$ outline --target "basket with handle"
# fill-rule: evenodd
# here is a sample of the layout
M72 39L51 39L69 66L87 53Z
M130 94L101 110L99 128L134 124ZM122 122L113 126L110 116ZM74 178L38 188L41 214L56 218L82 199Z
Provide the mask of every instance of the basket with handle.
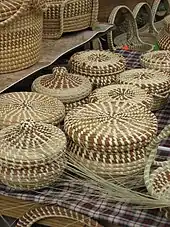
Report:
M117 19L121 12L122 14L122 16L118 18L124 19L123 23L124 22L126 23L126 27L124 32L125 36L125 38L123 35L123 39L117 39L117 42L115 43L114 31L113 30L111 31L107 34L107 38L109 49L113 51L115 50L115 46L113 45L116 45L116 48L121 48L125 46L125 45L129 47L127 48L130 50L134 50L142 52L145 51L149 51L153 50L153 46L150 44L143 42L140 38L138 32L136 21L131 10L126 6L125 5L121 5L114 8L111 13L108 20L109 24L113 24L117 26L115 27L121 27L122 25L122 21L118 21Z
M37 62L40 56L41 42L42 38L43 18L43 10L45 7L45 0L22 0L24 1L18 0L15 1L11 0L4 0L0 2L0 64L0 73L7 73L24 69L31 66Z
M98 0L47 0L47 10L44 14L43 31L43 37L46 38L54 38L56 39L61 37L64 32L72 32L82 30L92 26L97 22L98 10Z

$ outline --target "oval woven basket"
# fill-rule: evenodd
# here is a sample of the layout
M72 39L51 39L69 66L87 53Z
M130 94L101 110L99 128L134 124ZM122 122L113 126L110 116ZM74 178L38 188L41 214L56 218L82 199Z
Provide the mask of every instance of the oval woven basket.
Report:
M42 39L43 19L43 14L42 10L44 9L45 5L44 0L14 0L16 1L10 0L4 0L0 2L1 7L0 14L0 73L7 73L24 69L31 66L36 63L39 59L40 55L41 43Z
M149 69L133 69L124 72L120 74L119 79L120 79L120 83L126 84L130 84L135 85L143 89L148 93L152 95L153 95L154 100L152 108L153 111L158 110L164 106L167 102L169 96L170 90L170 85L169 74L167 73L161 72L157 70Z
M6 127L12 125L10 124L19 123L23 120L31 119L35 121L41 121L47 123L51 123L56 125L64 119L65 113L65 109L63 103L59 100L55 98L46 95L40 94L33 92L12 92L14 93L9 93L1 94L0 97L0 128Z
M33 82L32 87L32 91L52 96L57 98L63 102L65 104L66 112L77 106L82 105L88 102L87 96L91 93L92 87L90 81L86 78L80 75L68 73L67 69L64 67L57 67L53 69L53 73L52 74L44 75L39 77Z
M15 188L22 189L35 189L47 186L48 185L57 180L57 178L61 175L66 164L65 156L66 140L65 134L58 128L50 124L43 123L39 122L35 122L31 120L27 120L13 125L5 128L0 131L0 178L3 183Z
M47 0L47 10L44 14L43 31L43 37L46 38L53 38L57 39L61 37L64 32L72 32L82 30L92 26L97 22L98 12L98 0Z
M151 109L153 104L153 99L152 95L148 94L142 89L136 86L127 84L117 84L113 85L105 86L105 87L94 90L92 94L89 97L89 102L110 102L114 103L114 102L122 104L122 103L126 103L133 106L134 105L140 105L145 106L149 109Z
M131 10L126 6L122 5L123 6L118 6L113 9L110 15L108 20L109 24L116 25L117 28L122 27L122 20L125 24L125 31L122 32L124 32L126 36L125 37L124 35L122 40L120 36L117 40L116 38L116 44L115 42L114 32L112 31L108 32L107 35L107 39L108 45L110 50L114 51L117 48L122 48L127 45L129 50L141 51L139 52L149 51L153 50L153 46L151 44L145 43L141 40L138 34L137 26L136 21ZM118 14L121 19L121 21L119 21L117 20Z
M84 51L76 53L72 55L69 61L69 68L72 73L83 75L89 79L93 85L93 88L98 87L100 87L111 84L111 83L115 83L117 79L117 75L121 72L125 70L125 60L121 55L113 53L110 51L91 50L89 51Z
M157 70L164 71L168 73L169 73L170 69L170 51L162 50L160 51L155 51L141 55L140 62L143 67Z
M108 102L106 103L93 103L87 104L83 107L74 109L74 110L69 112L65 118L64 127L67 134L75 143L84 148L88 150L93 150L99 152L122 152L134 150L139 149L146 146L155 134L157 130L157 121L155 116L147 109L143 107L137 106L131 106L127 104L115 104Z
M71 227L96 227L103 227L89 217L85 216L84 215L68 209L57 206L51 205L52 206L48 205L49 206L42 206L29 211L22 217L18 220L16 227L30 227L37 222L43 219L51 218L55 218L55 222L58 226L63 227L67 226L68 225Z

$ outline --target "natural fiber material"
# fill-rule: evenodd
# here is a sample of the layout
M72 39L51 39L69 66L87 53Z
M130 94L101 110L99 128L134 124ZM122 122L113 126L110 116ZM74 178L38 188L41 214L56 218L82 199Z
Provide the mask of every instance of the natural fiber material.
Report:
M83 226L92 227L103 227L100 225L95 221L94 221L89 217L87 217L81 214L71 210L59 207L60 206L43 206L29 211L22 217L21 217L17 223L16 227L30 227L38 221L42 219L49 218L56 218L56 223L59 227L63 227L68 225L71 227L79 227Z
M164 50L160 51L155 51L141 55L141 59L140 60L143 67L157 70L164 71L169 73L170 69L170 51L167 51Z
M159 33L158 40L158 42L160 49L165 50L169 50L170 52L170 35L165 29L164 27Z
M0 128L2 128L10 125L15 123L19 123L23 120L31 119L37 122L40 121L47 123L57 124L63 120L65 115L65 110L64 106L61 101L55 98L46 95L40 94L33 92L14 92L12 93L7 93L0 95Z
M166 73L151 69L131 69L133 70L129 70L120 74L119 79L120 79L120 83L129 84L135 85L143 89L145 89L146 92L153 95L154 101L152 108L153 111L157 110L161 108L166 104L169 95L170 89L169 91L170 85L169 75Z
M0 73L7 73L24 69L35 64L39 60L42 36L43 20L43 15L42 10L45 5L44 0L34 0L36 1L28 0L22 0L24 1L18 0L15 1L11 0L3 0L0 4L1 4L0 17Z
M91 50L89 51L84 51L76 53L70 58L69 65L71 72L85 76L91 81L94 86L95 87L99 87L103 86L108 85L116 81L117 75L121 72L125 70L125 60L121 55L113 53L109 51Z
M145 106L150 109L152 108L153 103L153 99L152 95L147 94L144 90L136 86L132 85L126 85L116 84L118 85L113 85L105 86L105 87L94 90L94 91L89 97L89 102L112 102L112 103L116 102L122 104L122 103L126 103L133 106L134 105L140 105Z
M98 0L48 0L46 1L48 6L47 10L44 14L43 30L43 34L44 38L60 38L64 32L70 32L82 30L92 26L97 22L98 10Z
M89 150L93 150L99 152L121 152L134 150L139 149L147 145L152 138L155 134L157 130L157 122L156 118L149 110L142 107L136 106L132 107L127 104L114 104L109 102L107 103L93 103L87 104L81 108L77 108L72 111L68 113L65 119L64 126L66 132L71 139L77 144Z
M0 177L2 182L8 185L13 187L22 189L39 188L46 186L55 181L62 172L65 165L65 156L66 138L63 132L58 128L52 125L44 123L39 122L35 122L31 120L27 120L13 125L5 128L0 131Z

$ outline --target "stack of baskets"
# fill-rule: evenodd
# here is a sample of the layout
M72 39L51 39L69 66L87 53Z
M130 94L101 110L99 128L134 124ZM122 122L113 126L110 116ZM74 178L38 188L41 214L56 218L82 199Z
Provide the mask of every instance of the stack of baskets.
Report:
M77 108L67 114L64 126L67 134L70 140L67 151L73 162L76 159L91 170L105 177L116 175L120 176L135 173L144 168L146 155L145 148L155 135L157 131L157 121L155 116L146 108L136 105L132 106L126 103L119 105L119 103L103 102L99 103L94 103L86 104L86 106Z
M90 81L86 78L82 76L74 74L68 73L67 69L64 67L58 67L53 69L53 74L50 74L42 76L38 78L34 81L32 85L32 89L33 91L41 93L50 95L57 98L62 101L65 105L66 113L73 108L84 104L88 102L88 98L87 97L90 93L92 89L92 87Z
M152 108L153 111L159 110L161 108L166 104L169 96L170 90L170 83L169 74L167 73L161 72L157 70L150 69L146 69L142 68L143 69L132 69L124 72L120 74L119 79L120 83L125 84L130 84L135 85L143 89L148 93L152 95L153 95L154 101Z
M47 0L47 10L44 14L43 31L43 37L46 38L60 38L64 32L72 32L82 30L92 26L97 22L98 10L98 0Z
M4 0L0 2L0 47L0 73L7 73L24 69L33 65L39 60L42 37L43 25L43 14L42 10L45 6L44 0L14 0L16 1L10 0Z
M56 125L60 123L64 118L65 114L65 108L62 102L55 98L46 95L40 94L33 92L15 92L11 93L7 93L0 95L0 128L6 127L16 123L19 123L24 120L31 119L37 122L51 123L52 124Z
M93 85L94 88L103 86L111 84L116 82L118 74L119 74L125 70L125 60L121 55L113 53L109 51L91 50L89 51L84 51L76 53L70 58L69 65L70 71L73 73L82 75L86 77L90 80Z
M38 189L49 185L58 179L58 177L62 174L64 169L66 165L65 152L66 142L66 138L64 134L60 129L53 125L39 122L35 122L31 120L27 120L13 125L5 128L0 131L0 180L7 185L19 189Z

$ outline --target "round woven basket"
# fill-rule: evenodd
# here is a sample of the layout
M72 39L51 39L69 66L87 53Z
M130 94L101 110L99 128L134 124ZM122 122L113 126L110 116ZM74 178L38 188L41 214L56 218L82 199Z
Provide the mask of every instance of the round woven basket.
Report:
M72 32L82 30L92 26L97 22L98 12L98 0L47 0L47 10L44 14L43 31L43 37L46 38L54 38L56 39L61 37L64 32Z
M103 86L111 84L116 82L118 74L125 70L125 60L121 55L113 53L109 51L91 50L89 51L84 51L76 53L70 58L69 65L70 71L73 73L82 75L86 77L90 80L93 85L94 88Z
M170 90L169 91L170 85L169 74L167 73L161 72L157 70L149 69L133 69L124 72L120 74L120 83L126 84L130 84L135 85L143 89L149 94L153 95L154 103L153 101L152 110L154 111L159 109L163 107L167 102L169 96Z
M113 9L110 15L108 20L109 24L116 25L117 28L124 26L121 24L123 23L127 24L126 25L125 31L123 31L124 35L122 36L118 36L117 40L114 36L114 32L112 31L108 32L107 37L108 45L110 50L114 51L115 49L116 48L122 48L127 45L129 50L141 51L139 52L149 51L153 50L153 46L150 44L143 42L140 38L138 34L138 31L136 21L131 10L126 6L122 5L123 6L118 6ZM120 19L121 17L121 21L120 21L117 19L118 15Z
M49 206L42 206L29 211L22 217L18 220L16 227L30 227L37 222L43 219L51 218L55 218L55 222L58 226L63 227L67 226L68 225L71 227L79 227L83 226L90 227L103 227L89 217L85 216L84 215L68 209L62 208L58 206L53 206L47 205Z
M118 85L113 85L105 86L105 87L94 90L92 94L89 97L89 102L112 102L112 103L116 102L122 104L122 103L126 103L133 106L134 105L140 105L145 106L150 109L152 108L153 103L153 99L152 95L148 94L142 89L136 86L127 84L116 84Z
M0 128L6 127L12 125L10 124L19 123L23 120L31 119L37 122L41 121L47 123L51 123L56 125L64 119L65 113L65 109L63 103L59 100L55 98L46 95L40 94L33 92L15 92L11 93L7 93L0 95Z
M81 108L77 108L69 112L65 118L64 127L67 134L75 143L84 148L88 150L93 150L98 152L122 152L135 150L139 150L147 145L152 138L155 134L157 130L157 121L155 116L147 109L143 107L135 105L133 107L127 104L113 103L109 102L105 103L93 103L87 104Z
M170 69L170 51L160 50L162 51L155 51L141 55L140 61L142 66L146 68L154 69L157 70L164 71L168 73L169 73Z
M41 43L42 39L43 19L43 14L42 10L45 6L44 0L34 0L36 1L28 0L14 0L16 1L10 0L3 0L0 4L1 5L0 16L0 73L7 73L24 69L31 66L36 63L39 59L40 55Z
M58 128L50 124L43 123L39 122L35 122L31 120L27 120L13 125L5 128L0 131L0 178L3 183L15 188L22 189L35 189L47 186L48 185L57 180L57 178L61 175L66 164L65 156L66 140L65 134Z
M53 69L53 74L50 74L38 77L33 83L32 86L32 91L36 92L41 93L55 97L62 101L65 105L66 111L67 112L73 108L84 104L88 102L88 98L85 98L91 93L92 87L92 86L88 78L82 77L84 76L69 73L65 67L58 67Z

